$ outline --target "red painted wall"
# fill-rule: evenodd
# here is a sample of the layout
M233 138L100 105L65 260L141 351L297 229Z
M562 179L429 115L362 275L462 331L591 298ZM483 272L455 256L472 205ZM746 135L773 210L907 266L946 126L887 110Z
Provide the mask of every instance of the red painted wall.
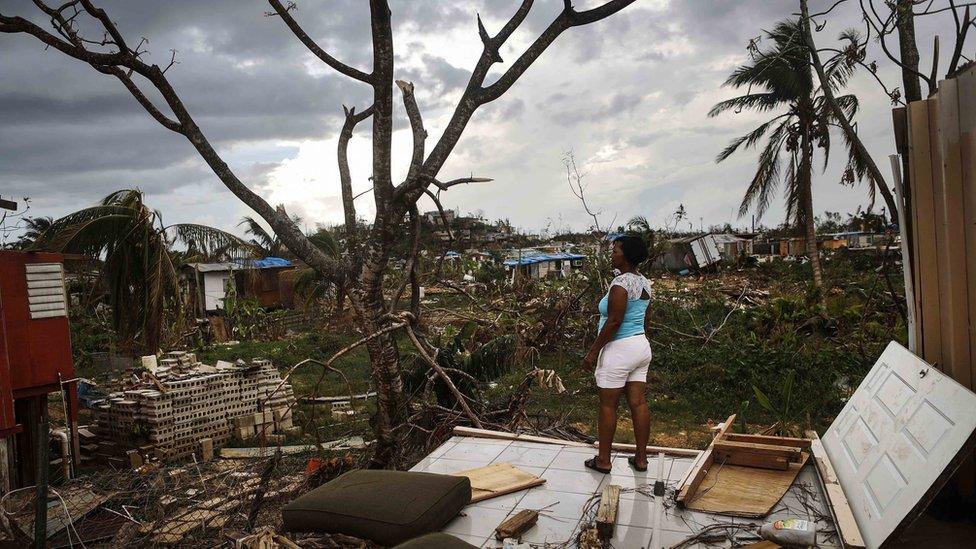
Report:
M63 263L63 255L53 253L30 253L10 251L0 251L0 297L3 301L3 324L7 366L13 398L44 394L60 390L58 373L63 380L74 378L70 340L69 322L67 316L49 318L31 319L28 304L26 265L34 263Z

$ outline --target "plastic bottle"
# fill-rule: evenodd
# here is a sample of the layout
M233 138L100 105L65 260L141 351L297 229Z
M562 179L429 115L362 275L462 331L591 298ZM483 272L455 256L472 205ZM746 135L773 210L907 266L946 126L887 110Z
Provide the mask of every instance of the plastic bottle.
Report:
M789 518L763 524L760 529L760 534L763 539L784 545L797 546L812 546L816 545L816 524L812 521L793 518Z

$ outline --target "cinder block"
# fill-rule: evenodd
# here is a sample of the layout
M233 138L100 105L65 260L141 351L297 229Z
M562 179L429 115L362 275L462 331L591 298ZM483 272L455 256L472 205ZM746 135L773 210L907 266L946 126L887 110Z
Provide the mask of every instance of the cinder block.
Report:
M201 439L200 438L202 459L205 461L209 461L213 459L214 455L214 447L212 438L205 438Z

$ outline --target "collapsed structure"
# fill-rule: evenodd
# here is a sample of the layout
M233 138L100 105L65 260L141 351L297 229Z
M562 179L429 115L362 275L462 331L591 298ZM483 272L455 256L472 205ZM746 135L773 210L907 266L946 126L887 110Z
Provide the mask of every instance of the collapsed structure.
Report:
M255 359L250 364L219 362L214 367L200 363L192 353L174 352L168 354L131 386L95 403L94 415L99 442L98 457L110 462L123 461L122 456L137 450L140 457L153 456L161 460L187 457L198 451L211 453L214 446L221 446L233 438L243 440L258 436L268 439L297 431L292 422L292 407L295 401L292 387L282 379L278 371L268 360Z

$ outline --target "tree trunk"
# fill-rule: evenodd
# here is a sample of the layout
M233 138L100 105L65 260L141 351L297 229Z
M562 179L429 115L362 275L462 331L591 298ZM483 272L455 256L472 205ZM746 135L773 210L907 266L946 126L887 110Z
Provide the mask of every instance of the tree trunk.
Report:
M404 423L407 413L403 396L403 383L396 340L392 332L373 339L366 344L372 368L373 380L377 394L377 407L374 419L374 430L377 436L377 445L373 461L378 465L385 466L391 462L398 446L396 428ZM371 244L363 258L363 265L357 278L356 287L349 291L349 296L359 320L360 331L364 337L375 333L389 324L383 290L383 280L396 236L387 226L385 216L378 215L378 220L370 238ZM396 218L395 208L389 208L386 212Z
M800 172L800 196L799 213L804 226L807 252L812 268L814 286L819 290L823 290L823 278L819 250L817 245L812 194L812 159L813 153L810 133L811 129L809 123L805 121L801 138L801 159L799 168ZM823 302L823 295L821 294L821 302ZM811 106L809 112L813 112Z
M919 55L916 42L915 33L913 8L913 0L898 0L897 11L898 9L897 24L901 62L904 66L902 68L902 77L906 104L912 101L921 100L921 90L918 75L911 71L918 71L919 65Z

